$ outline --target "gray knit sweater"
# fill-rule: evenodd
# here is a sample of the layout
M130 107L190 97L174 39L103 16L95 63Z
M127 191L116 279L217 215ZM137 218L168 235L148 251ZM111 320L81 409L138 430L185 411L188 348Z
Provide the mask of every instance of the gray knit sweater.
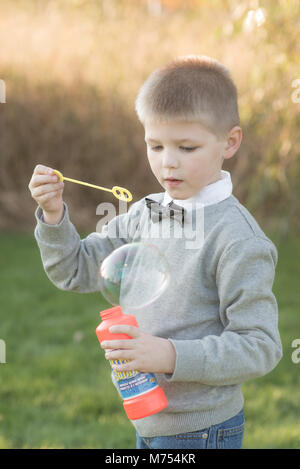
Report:
M254 218L235 196L231 195L221 202L204 207L203 230L204 237L201 247L188 248L185 237L153 237L150 242L158 247L168 260L171 270L171 282L164 294L143 310L135 313L140 329L150 334L168 339L172 342L176 351L176 362L173 374L156 374L157 382L163 389L168 400L168 406L157 414L132 422L142 437L171 435L199 430L229 419L241 410L244 402L241 387L243 382L269 373L277 364L282 356L282 349L278 328L278 307L272 289L277 261L277 249L264 233ZM149 232L143 232L143 227L164 224L161 220L153 222L144 198L132 204L127 213L118 216L105 225L100 233L96 231L82 240L69 218L68 206L64 203L64 217L58 225L48 225L43 221L41 208L37 207L35 214L37 225L34 232L40 251L45 272L53 284L63 290L84 293L100 291L99 267L103 259L118 247L126 243L143 241ZM161 203L165 193L158 193L147 196ZM175 227L180 221L171 218L171 225ZM192 222L186 218L184 225Z

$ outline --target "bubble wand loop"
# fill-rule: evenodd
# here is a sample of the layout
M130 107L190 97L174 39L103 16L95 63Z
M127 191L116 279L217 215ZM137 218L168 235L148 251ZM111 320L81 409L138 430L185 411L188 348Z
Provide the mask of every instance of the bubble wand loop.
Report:
M114 196L118 199L122 201L130 202L132 199L132 195L129 190L119 186L115 186L111 189L110 189L92 184L73 179L65 177L63 175L60 171L56 170L52 170L59 176L60 181L67 181L83 185L105 191L112 192Z

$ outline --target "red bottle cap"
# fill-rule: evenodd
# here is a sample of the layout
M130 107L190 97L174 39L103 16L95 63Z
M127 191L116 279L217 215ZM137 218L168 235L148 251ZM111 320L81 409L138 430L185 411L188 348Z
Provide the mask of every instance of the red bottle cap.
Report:
M102 320L111 319L111 318L119 316L123 314L120 306L115 306L115 307L104 310L100 312L100 316Z

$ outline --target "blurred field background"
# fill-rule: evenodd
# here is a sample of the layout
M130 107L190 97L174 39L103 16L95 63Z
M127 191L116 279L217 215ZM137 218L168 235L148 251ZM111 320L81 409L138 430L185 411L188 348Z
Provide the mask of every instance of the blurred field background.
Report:
M299 129L300 123L299 84L295 87L294 81L300 78L299 57L300 3L296 0L261 1L255 0L129 0L0 0L0 77L6 84L6 103L0 104L0 227L1 303L0 336L7 344L7 364L0 364L0 447L66 447L135 448L134 429L125 416L121 403L110 381L109 367L98 345L94 330L98 323L98 312L107 305L100 294L82 295L57 291L44 274L37 246L33 238L35 202L31 198L28 186L35 165L41 163L60 170L66 176L109 187L116 185L128 187L136 200L148 193L162 190L147 164L143 129L135 114L134 101L139 88L152 70L179 55L196 54L212 55L229 67L238 88L243 141L238 153L222 167L231 172L235 195L251 212L278 248L279 260L274 288L279 307L284 358L270 375L244 384L246 423L244 448L300 448L299 367L291 361L291 344L300 331L298 282L299 274L300 144ZM96 207L101 202L116 202L110 194L66 183L64 195L72 220L82 237L95 230L97 222Z

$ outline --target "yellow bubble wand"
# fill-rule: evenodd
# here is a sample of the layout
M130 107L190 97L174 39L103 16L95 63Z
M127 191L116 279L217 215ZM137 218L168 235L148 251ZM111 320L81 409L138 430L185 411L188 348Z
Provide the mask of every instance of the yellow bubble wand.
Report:
M59 176L60 181L67 181L79 184L98 189L106 191L112 192L114 196L118 199L122 201L130 202L132 199L132 195L129 190L119 186L115 186L111 189L110 189L92 184L73 179L65 177L63 175L60 171L56 170L52 170Z

